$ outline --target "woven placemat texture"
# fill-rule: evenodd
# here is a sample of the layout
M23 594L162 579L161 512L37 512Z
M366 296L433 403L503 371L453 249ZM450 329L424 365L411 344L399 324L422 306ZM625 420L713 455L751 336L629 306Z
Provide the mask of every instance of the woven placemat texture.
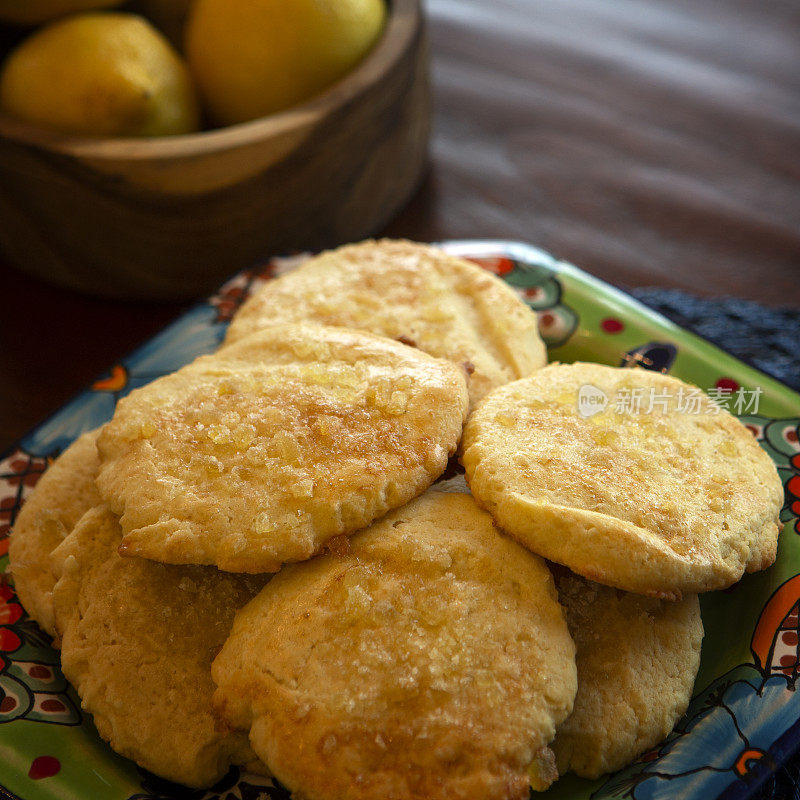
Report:
M658 288L640 288L628 291L633 296L683 327L689 329L796 390L800 392L800 308L769 308L754 302L735 298L703 298L678 290Z

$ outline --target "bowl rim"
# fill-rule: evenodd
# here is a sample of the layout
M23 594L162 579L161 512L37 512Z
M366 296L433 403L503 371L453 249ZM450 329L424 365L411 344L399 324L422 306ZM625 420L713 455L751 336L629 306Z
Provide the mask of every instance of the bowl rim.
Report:
M300 104L261 118L228 126L186 134L148 138L140 137L93 137L65 134L19 120L0 112L0 137L26 145L78 157L114 161L149 161L200 156L236 148L296 131L341 108L369 87L381 79L387 67L396 63L417 31L422 19L421 0L386 0L388 8L386 26L379 40L357 66L329 88Z

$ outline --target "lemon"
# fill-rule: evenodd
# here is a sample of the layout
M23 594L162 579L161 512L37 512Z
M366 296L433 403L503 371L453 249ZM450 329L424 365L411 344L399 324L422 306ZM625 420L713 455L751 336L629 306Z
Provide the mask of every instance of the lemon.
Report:
M327 88L361 61L381 34L386 18L385 0L197 0L191 9L186 36L186 47L189 64L208 111L217 123L227 125L258 118L301 102Z
M89 13L66 18L40 29L19 45L7 59L0 73L0 109L22 120L50 127L63 132L95 136L157 136L190 132L198 128L198 107L188 69L163 36L141 17L122 13Z
M119 5L123 0L0 0L0 20L18 24L39 24L73 12L83 11L110 7Z

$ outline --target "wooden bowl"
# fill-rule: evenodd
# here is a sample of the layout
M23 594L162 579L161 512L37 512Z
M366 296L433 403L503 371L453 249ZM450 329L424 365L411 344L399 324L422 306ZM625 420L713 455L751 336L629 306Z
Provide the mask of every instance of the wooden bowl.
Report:
M90 139L58 134L0 115L0 255L23 270L54 283L105 296L139 299L164 299L196 296L214 289L228 275L271 253L328 246L374 234L400 209L418 184L425 161L429 129L427 54L420 0L392 0L387 26L380 41L357 68L324 93L298 107L252 122L190 135L149 139Z

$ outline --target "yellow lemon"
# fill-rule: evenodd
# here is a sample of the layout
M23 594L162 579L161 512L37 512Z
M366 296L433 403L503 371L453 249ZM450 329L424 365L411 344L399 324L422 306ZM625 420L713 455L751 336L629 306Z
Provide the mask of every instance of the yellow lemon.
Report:
M0 20L17 24L39 24L73 12L113 7L119 5L124 0L0 0Z
M17 118L69 133L97 136L155 136L186 133L198 128L198 106L188 69L163 36L141 17L122 13L99 13L73 16L50 24L34 33L11 53L0 72L0 109Z
M386 16L385 0L196 0L191 10L187 29L186 47L189 64L209 112L216 122L223 125L238 123L263 116L299 103L327 88L356 65L372 47L382 32Z

